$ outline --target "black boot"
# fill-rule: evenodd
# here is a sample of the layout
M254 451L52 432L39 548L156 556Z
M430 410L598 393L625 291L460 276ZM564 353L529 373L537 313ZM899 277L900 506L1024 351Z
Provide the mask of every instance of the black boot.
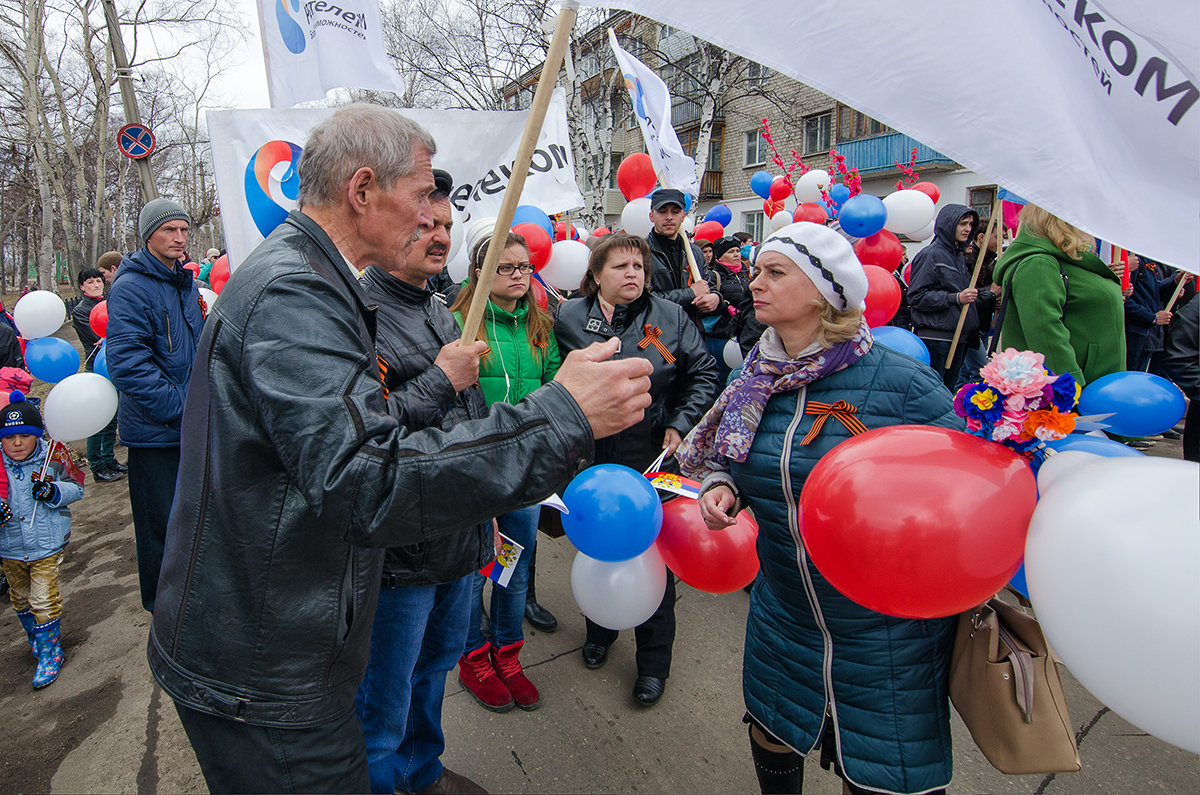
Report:
M531 555L530 562L525 607L525 617L532 627L542 632L551 633L556 631L558 624L554 615L544 607L537 602L535 588L536 551L536 545Z
M801 793L803 785L803 757L792 751L781 753L770 750L758 744L751 735L750 744L753 761L761 792L765 795L777 793Z

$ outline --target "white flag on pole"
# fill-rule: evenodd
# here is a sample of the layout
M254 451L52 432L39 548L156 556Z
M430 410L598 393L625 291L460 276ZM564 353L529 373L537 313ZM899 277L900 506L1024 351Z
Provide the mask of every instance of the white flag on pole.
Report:
M656 172L665 187L675 188L693 196L698 195L695 160L684 153L671 122L671 97L667 86L656 74L620 46L612 30L609 29L609 40L624 78L650 156Z
M395 91L403 91L403 82L385 54L378 0L257 0L272 108L288 108L304 101L322 99L329 90L340 87Z
M947 155L963 165L1038 204L1094 236L1187 270L1200 271L1200 189L1200 4L1192 0L1024 0L964 3L957 0L805 0L762 0L754 5L758 25L730 24L730 5L722 0L581 0L582 4L626 9L678 28L804 82ZM963 203L966 195L942 198Z

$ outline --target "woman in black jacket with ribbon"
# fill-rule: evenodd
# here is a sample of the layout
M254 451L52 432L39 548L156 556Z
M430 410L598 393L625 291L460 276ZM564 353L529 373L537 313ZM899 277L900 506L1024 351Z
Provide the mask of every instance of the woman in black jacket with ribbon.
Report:
M650 391L652 402L642 422L618 434L596 442L595 463L623 464L642 472L665 450L669 457L708 409L719 390L716 362L706 349L698 329L677 304L649 293L651 254L644 239L624 234L609 235L593 250L581 288L584 296L560 304L554 331L562 354L617 335L622 343L616 358L642 357L654 365ZM673 577L668 577L666 593L654 616L636 628L638 677L633 690L635 701L647 707L660 699L669 671L675 630ZM606 662L608 649L619 633L589 621L582 653L586 667L597 669Z

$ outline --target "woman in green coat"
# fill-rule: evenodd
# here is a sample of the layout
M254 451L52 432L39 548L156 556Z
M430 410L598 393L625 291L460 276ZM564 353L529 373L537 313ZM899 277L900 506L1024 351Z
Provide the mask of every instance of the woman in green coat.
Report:
M561 363L551 318L538 307L529 288L533 271L526 242L520 235L510 232L501 256L478 337L490 346L480 363L479 383L488 405L499 402L515 404L553 378ZM523 671L518 655L523 645L523 626L531 559L534 553L540 508L535 505L497 517L498 531L523 547L506 588L495 584L492 591L489 629L486 635L482 628L482 596L486 577L476 575L472 605L472 617L459 667L459 679L480 704L491 711L504 712L516 705L528 711L538 707L540 695ZM452 308L461 327L478 285L481 266L487 254L488 242L481 244L471 259L472 268L468 284L460 293Z
M1003 346L1039 352L1045 355L1045 367L1055 373L1069 372L1081 387L1104 375L1125 370L1124 314L1120 280L1093 252L1094 241L1090 236L1032 203L1021 210L1019 233L995 267L994 280L1003 286L1007 303L1000 334Z

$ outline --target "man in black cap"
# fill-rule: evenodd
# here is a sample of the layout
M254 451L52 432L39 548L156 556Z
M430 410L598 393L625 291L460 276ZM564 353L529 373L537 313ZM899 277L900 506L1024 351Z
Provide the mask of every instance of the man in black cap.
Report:
M494 558L490 522L436 539L386 550L378 607L372 628L367 671L356 697L356 709L363 726L372 791L420 792L435 785L459 793L484 792L469 779L445 768L439 759L445 745L441 719L446 678L457 662L467 635L473 574ZM412 432L430 427L447 429L464 420L486 417L489 409L477 384L480 346L460 346L457 322L429 283L444 271L454 219L449 198L453 183L449 173L433 169L435 190L430 194L433 228L423 232L406 257L388 270L372 264L363 271L361 281L369 304L378 305L376 347L390 414Z
M706 265L703 252L682 233L682 226L685 215L685 199L681 190L661 188L652 193L650 218L655 226L647 236L653 259L650 291L681 305L694 321L717 310L720 299L710 283L711 275ZM690 245L701 277L698 281L693 278L683 245Z
M154 198L140 210L138 228L145 247L123 258L109 293L106 355L110 376L121 395L118 411L118 426L121 439L128 449L127 465L142 603L146 610L153 612L166 535L180 460L180 434L187 385L204 321L204 311L191 273L182 267L190 221L187 211L171 200Z

